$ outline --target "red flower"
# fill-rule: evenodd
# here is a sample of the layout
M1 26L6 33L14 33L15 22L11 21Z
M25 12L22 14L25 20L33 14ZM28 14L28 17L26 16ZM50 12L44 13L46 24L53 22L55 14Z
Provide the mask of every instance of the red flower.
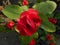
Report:
M53 35L49 34L45 37L47 37L47 40L52 40L52 36Z
M58 23L56 22L58 21L53 18L49 18L49 21L54 24Z
M22 3L22 5L28 5L28 0L23 0Z
M38 15L38 11L37 11L33 9L29 9L28 11L25 11L21 13L20 18L20 19L17 24L17 28L21 35L30 36L36 32L38 27L40 26L41 20L39 16Z
M9 22L8 22L6 26L8 27L6 28L12 29L14 25L14 23L15 22L11 21Z
M35 45L36 43L36 42L33 38L30 43L29 41L29 45Z
M50 45L55 45L55 43L53 42L51 42Z

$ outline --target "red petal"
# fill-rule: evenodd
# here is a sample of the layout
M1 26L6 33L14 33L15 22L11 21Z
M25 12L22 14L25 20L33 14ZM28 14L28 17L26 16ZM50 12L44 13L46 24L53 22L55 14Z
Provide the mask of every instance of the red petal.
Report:
M17 26L17 28L20 32L21 35L30 36L33 34L29 31L31 30L28 30L28 29L25 25L20 22Z

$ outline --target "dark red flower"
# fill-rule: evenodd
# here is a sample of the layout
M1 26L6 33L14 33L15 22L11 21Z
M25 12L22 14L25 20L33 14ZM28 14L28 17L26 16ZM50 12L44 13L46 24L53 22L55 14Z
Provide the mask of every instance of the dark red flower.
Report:
M55 45L55 43L54 42L50 42L50 45Z
M23 0L22 3L22 5L28 5L28 0Z
M36 42L33 38L29 43L29 45L35 45L36 43Z
M58 23L57 22L57 20L53 18L49 18L49 21L54 24Z
M36 32L38 27L40 26L41 20L39 16L38 15L38 11L37 11L33 9L29 9L28 11L25 11L21 13L20 18L20 19L17 24L17 28L21 35L30 36Z
M49 34L46 36L47 40L52 40L52 36L53 35Z
M7 28L12 29L14 25L14 23L15 22L11 21L6 24Z

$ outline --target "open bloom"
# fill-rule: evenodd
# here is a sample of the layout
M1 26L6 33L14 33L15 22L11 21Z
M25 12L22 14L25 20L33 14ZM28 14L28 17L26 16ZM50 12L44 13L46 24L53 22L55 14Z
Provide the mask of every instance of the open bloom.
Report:
M20 16L20 20L18 21L17 26L16 26L21 35L30 36L36 32L38 27L40 26L41 20L39 16L38 15L38 11L37 11L33 9L29 9L26 11L22 12Z

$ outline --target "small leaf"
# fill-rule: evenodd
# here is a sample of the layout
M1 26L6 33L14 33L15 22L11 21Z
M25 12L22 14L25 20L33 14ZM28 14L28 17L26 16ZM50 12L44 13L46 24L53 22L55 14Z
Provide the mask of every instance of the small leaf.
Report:
M34 33L33 36L32 34L33 38L37 39L38 37L38 32Z
M20 17L20 13L23 12L23 11L28 9L27 6L23 6L21 7L17 5L8 5L10 6L6 6L2 11L4 14L5 15L9 18L12 19L16 19ZM23 9L23 7L24 7L24 8Z
M52 40L55 44L56 42L56 36L52 35L53 40Z
M42 2L37 4L32 7L36 9L40 12L46 14L46 13L50 14L56 9L57 5L55 2L51 1L45 1L47 2Z

